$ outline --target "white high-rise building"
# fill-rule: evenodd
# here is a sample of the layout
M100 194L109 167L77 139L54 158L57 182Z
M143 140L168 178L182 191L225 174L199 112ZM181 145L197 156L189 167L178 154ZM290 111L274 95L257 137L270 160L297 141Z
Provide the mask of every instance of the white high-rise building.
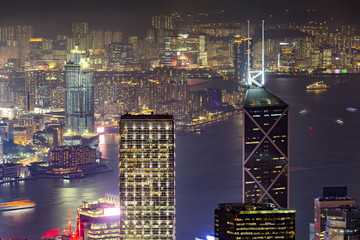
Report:
M120 125L120 160L119 169L121 217L120 218L121 224L120 239L125 240L139 240L152 239L163 240L171 240L175 239L175 188L174 135L174 121L172 115L134 115L126 114L121 116Z

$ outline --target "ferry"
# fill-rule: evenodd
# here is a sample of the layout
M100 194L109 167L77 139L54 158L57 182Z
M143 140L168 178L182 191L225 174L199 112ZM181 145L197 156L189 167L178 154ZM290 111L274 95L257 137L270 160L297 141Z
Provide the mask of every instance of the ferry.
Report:
M341 125L345 124L344 123L343 119L339 118L336 119L336 123L337 123Z
M0 210L3 211L8 211L22 209L33 208L37 205L35 203L28 198L24 199L19 199L9 202L0 203Z
M309 113L308 112L308 110L307 109L303 109L298 113L303 114Z
M84 178L84 174L82 173L71 173L73 174L65 175L64 174L63 179L69 180L74 179L79 179Z
M316 82L311 84L307 86L307 90L320 90L329 88L329 85L325 84L324 81L318 81L320 82Z

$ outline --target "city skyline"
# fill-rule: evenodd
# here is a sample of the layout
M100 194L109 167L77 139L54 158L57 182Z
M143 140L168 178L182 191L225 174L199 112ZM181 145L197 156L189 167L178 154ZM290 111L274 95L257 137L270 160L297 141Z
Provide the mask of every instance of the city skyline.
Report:
M330 240L333 235L345 230L360 232L360 215L352 203L360 197L358 191L358 139L360 52L360 26L348 4L337 8L337 14L322 3L303 2L320 10L301 8L285 1L240 3L233 0L211 2L204 8L205 1L191 2L187 0L175 3L160 0L152 2L122 2L108 1L100 5L96 1L72 3L65 1L56 8L45 2L41 5L22 3L27 12L20 9L12 18L22 14L19 23L33 14L40 13L24 24L6 24L13 21L7 13L0 18L0 238L27 237L32 240L40 234L52 234L50 229L63 228L67 238L78 238L83 233L85 240L111 233L117 239L186 239L220 233L220 240L227 239L227 233L233 236L247 235L262 238L270 234L283 239L307 236ZM348 199L343 187L335 197L328 187L322 197L319 192L322 186L348 186L354 199L349 206L339 206L332 201ZM77 208L82 211L85 222L78 222L73 233L70 229L75 217ZM266 230L245 227L246 223L265 225ZM349 220L355 223L338 228L336 224ZM238 226L243 232L228 232L234 226ZM15 8L12 3L7 3L8 14ZM283 224L287 224L288 230L278 232ZM218 214L231 218L227 222ZM119 216L119 204L123 210ZM348 18L340 17L346 12Z
M336 10L324 0L318 1L313 1L307 0L300 3L286 1L282 0L272 1L259 0L246 3L246 8L243 7L243 3L235 0L220 1L220 0L210 2L203 0L194 1L186 0L181 2L160 0L150 1L143 0L139 2L129 1L116 1L112 0L108 1L104 4L99 4L95 1L76 1L78 2L64 1L56 6L44 1L38 0L34 2L22 1L16 3L10 2L2 3L2 9L6 9L0 17L0 22L4 25L19 25L30 24L35 26L35 35L38 37L54 37L58 33L65 35L70 33L70 25L74 22L88 22L92 25L94 29L117 30L123 31L127 36L136 35L142 35L145 30L151 26L150 22L152 15L168 14L175 12L180 12L184 14L195 14L201 12L220 12L224 9L227 14L215 19L228 21L232 19L236 21L243 21L248 19L259 20L263 19L270 20L271 16L276 17L277 20L284 16L285 10L294 11L298 17L305 16L299 12L305 12L309 9L316 10L315 16L320 15L326 18L336 17L339 20L345 19L346 21L359 24L359 19L355 10L358 5L357 1L349 0L337 5ZM131 19L130 25L127 19ZM19 4L22 8L18 8Z

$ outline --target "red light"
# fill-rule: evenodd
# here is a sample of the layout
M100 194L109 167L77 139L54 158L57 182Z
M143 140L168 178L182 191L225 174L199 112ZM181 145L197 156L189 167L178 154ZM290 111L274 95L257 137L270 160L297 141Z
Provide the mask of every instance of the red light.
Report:
M45 235L42 235L41 238L45 238L50 237L57 236L59 232L59 231L58 227L57 229L50 230L45 233Z

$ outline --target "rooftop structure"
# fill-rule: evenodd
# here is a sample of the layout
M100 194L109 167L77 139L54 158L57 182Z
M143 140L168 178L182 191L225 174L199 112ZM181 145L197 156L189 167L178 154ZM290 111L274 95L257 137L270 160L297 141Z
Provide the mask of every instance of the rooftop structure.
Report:
M118 196L107 194L105 197L89 203L85 201L84 205L79 208L78 227L77 231L79 231L82 238L83 236L83 240L90 240L113 239L120 239L120 205Z
M215 212L215 236L218 240L265 239L295 239L295 210L280 209L271 204L266 205L256 204L230 203L219 204Z
M347 196L347 187L323 187L323 196L321 197L315 198L314 203L314 240L321 240L325 239L325 230L327 222L326 215L327 210L332 208L336 208L345 205L351 206L355 206L355 200L354 200Z

